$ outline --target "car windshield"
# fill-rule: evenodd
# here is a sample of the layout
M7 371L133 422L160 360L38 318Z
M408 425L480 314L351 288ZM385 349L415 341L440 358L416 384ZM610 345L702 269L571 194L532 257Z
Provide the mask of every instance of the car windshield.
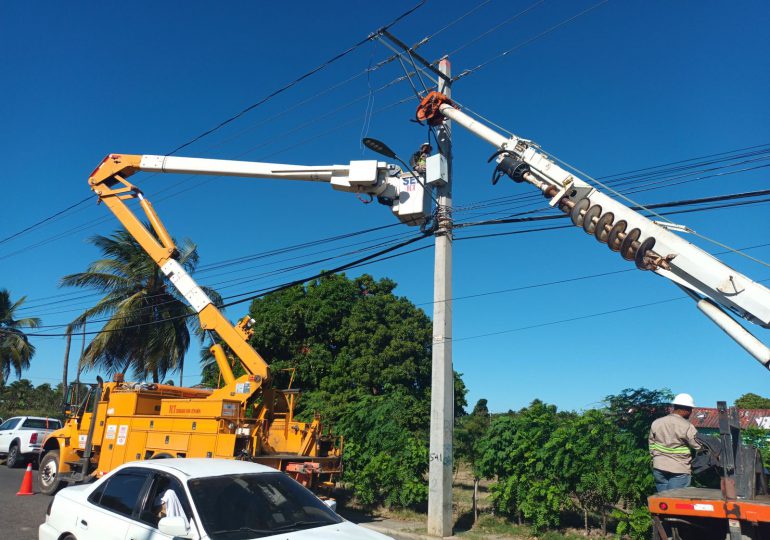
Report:
M188 486L206 532L214 540L242 540L325 526L342 522L342 519L309 491L283 473L276 472L199 478L188 480Z
M39 429L55 430L60 428L60 422L55 419L33 419L29 418L31 419L26 419L22 425L22 428Z

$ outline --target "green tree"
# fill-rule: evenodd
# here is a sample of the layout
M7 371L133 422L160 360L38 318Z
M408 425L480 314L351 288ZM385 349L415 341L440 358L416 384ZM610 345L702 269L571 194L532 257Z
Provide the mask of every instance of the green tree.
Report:
M396 392L377 396L366 396L349 404L338 420L337 430L345 439L345 480L353 485L358 500L365 505L384 504L388 506L408 507L423 503L427 497L427 486L424 479L428 466L427 432L424 419L403 413L422 409L415 397Z
M412 506L423 502L427 494L425 474L428 463L428 434L430 402L432 325L426 314L407 299L393 294L396 283L388 279L376 280L367 274L351 279L339 273L255 299L250 308L254 332L250 342L269 364L274 386L285 387L293 374L293 386L303 391L297 406L297 418L309 419L317 412L345 438L345 481L352 485L358 497L366 504ZM212 385L218 382L218 368L205 353L203 363L204 380ZM455 379L456 411L461 413L465 404L465 386L457 373Z
M42 416L62 418L62 410L61 405L62 401L61 384L54 389L47 383L34 387L28 379L21 379L6 386L0 387L0 417L6 419L12 416L21 415Z
M190 328L198 330L196 313L177 292L153 260L127 231L121 229L109 236L95 236L90 241L103 253L103 258L91 263L85 272L64 276L61 285L95 289L104 295L94 306L87 309L71 323L69 330L78 329L94 318L107 316L108 320L86 349L82 361L86 368L101 368L109 373L132 371L135 376L145 379L151 376L154 382L159 382L168 372L182 369L185 354L190 344ZM178 245L178 262L191 274L199 261L195 245L187 240ZM219 301L219 296L212 290L203 288L213 301Z
M555 407L535 400L530 406L514 414L495 417L484 437L478 442L478 461L479 473L484 477L497 479L490 489L495 507L500 512L528 520L535 530L558 526L560 522L560 513L569 503L567 486L547 460L545 448L552 434L564 418L559 416Z
M29 368L31 358L35 355L35 348L29 341L28 336L24 333L23 328L35 328L39 326L41 320L35 317L17 318L17 312L27 298L23 297L14 302L11 299L10 292L6 289L0 289L0 385L4 384L9 378L12 370L17 378L21 377L22 371Z
M620 394L604 397L605 410L616 425L633 436L637 447L646 450L650 426L655 419L668 413L669 404L674 397L671 391L667 389L657 390L649 390L645 388L633 389L623 389Z
M735 406L741 409L770 409L770 398L765 398L753 393L747 393L735 400Z
M485 436L490 424L490 416L486 399L478 400L471 413L457 418L454 433L454 457L456 462L465 462L470 466L473 474L474 484L472 503L474 522L478 519L478 489L480 480L478 442Z
M607 533L607 519L619 502L636 502L638 497L628 477L638 477L638 464L628 456L647 456L646 452L636 447L633 435L621 430L604 411L590 410L579 416L562 422L545 446L544 453L548 462L556 469L570 494L570 498L583 513L585 533L589 530L589 512L600 516L603 535ZM640 470L649 478L649 463L647 459Z

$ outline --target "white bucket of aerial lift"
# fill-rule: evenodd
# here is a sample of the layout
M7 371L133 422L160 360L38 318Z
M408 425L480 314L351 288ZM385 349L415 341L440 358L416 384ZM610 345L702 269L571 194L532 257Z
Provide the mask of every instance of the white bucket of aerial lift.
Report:
M411 173L404 173L388 179L388 183L395 187L397 197L393 198L392 210L399 220L407 225L416 226L424 224L431 214L431 209L430 205L431 199L427 193L424 184L424 179L415 176Z

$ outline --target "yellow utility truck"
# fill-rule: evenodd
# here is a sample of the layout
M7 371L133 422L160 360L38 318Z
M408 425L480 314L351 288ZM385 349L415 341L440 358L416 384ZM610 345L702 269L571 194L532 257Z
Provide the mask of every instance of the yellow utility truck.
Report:
M233 326L177 260L177 249L167 230L141 191L125 179L139 171L238 176L326 182L336 189L370 196L387 205L404 224L423 225L430 216L429 202L422 190L407 192L401 169L378 161L353 161L350 165L304 166L164 156L109 154L89 177L89 186L143 248L197 314L202 329L209 333L215 343L211 349L220 371L222 386L214 390L128 382L119 374L112 382L98 381L78 404L71 404L65 426L51 433L44 442L40 465L41 491L50 495L65 484L82 482L101 475L127 461L173 457L215 457L251 460L286 471L310 488L330 486L341 471L341 441L332 436L317 417L308 423L294 420L297 389L274 389L268 363L248 343L253 322L248 316ZM149 222L147 227L127 204L136 199ZM246 373L239 377L235 376L225 347Z

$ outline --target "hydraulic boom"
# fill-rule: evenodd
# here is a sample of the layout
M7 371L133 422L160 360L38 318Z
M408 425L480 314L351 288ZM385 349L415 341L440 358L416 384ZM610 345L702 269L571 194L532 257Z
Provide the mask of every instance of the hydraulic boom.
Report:
M725 312L724 308L753 323L770 329L770 290L745 276L666 228L675 226L654 221L608 196L561 167L538 149L532 142L515 136L506 137L462 112L448 97L437 92L433 92L424 98L417 110L417 118L436 126L445 117L491 144L497 150L493 156L497 163L494 183L503 173L518 183L529 183L541 191L550 201L550 205L558 208L569 216L574 224L635 264L641 270L649 270L672 281L681 288L696 302L699 309L768 369L770 369L770 349Z

